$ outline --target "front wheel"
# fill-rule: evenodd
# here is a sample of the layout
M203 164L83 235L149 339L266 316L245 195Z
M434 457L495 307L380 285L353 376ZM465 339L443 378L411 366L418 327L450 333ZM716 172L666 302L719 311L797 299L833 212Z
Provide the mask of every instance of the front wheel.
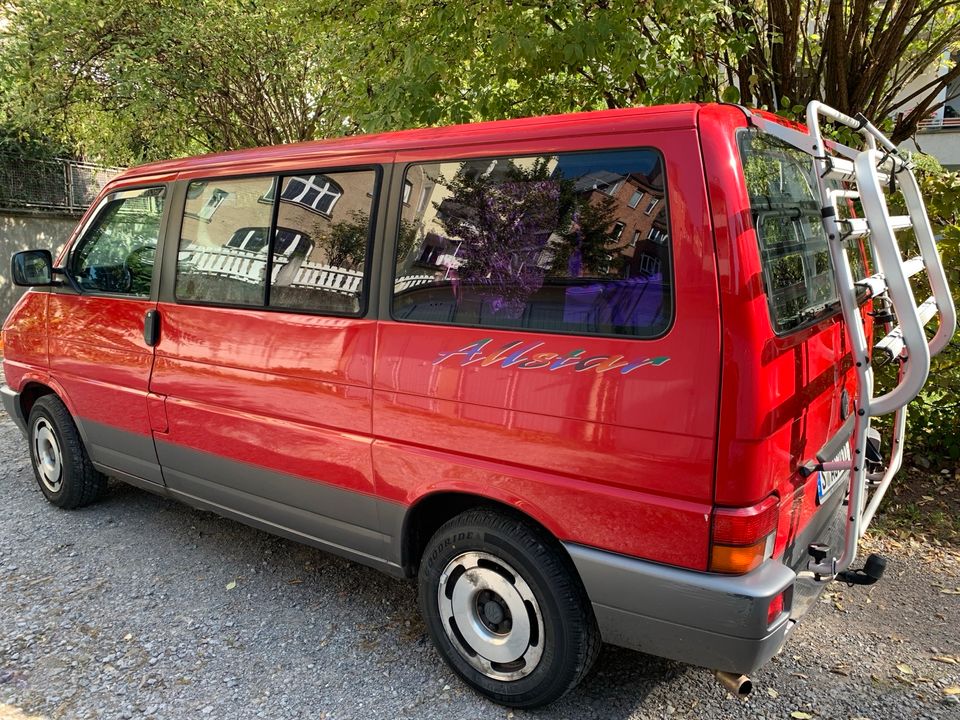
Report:
M36 479L42 492L49 502L61 508L70 509L81 507L97 500L105 490L108 479L93 467L72 417L63 402L55 395L47 395L38 399L32 407L28 421L28 435L31 459Z
M428 543L419 571L419 601L432 640L449 666L471 686L497 703L520 708L532 708L552 702L576 686L590 669L600 648L600 637L589 601L570 561L556 541L544 531L520 518L486 509L467 511L443 525Z

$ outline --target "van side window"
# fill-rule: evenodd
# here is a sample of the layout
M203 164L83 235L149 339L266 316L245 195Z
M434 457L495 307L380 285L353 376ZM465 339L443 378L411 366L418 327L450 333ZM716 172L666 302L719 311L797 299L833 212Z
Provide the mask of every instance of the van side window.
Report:
M286 177L282 181L272 261L272 281L269 298L270 307L355 314L361 310L372 204L376 183L376 173L371 170L353 171Z
M71 255L70 267L82 289L94 292L149 296L162 215L165 188L158 187L117 192L110 195L94 221Z
M272 197L274 177L191 181L188 187L179 247L175 288L177 299L227 304L262 305L264 301L268 238L272 215Z
M392 315L398 320L554 332L651 338L665 332L673 313L670 237L664 167L660 154L652 148L420 164L409 167L405 176L418 197L427 198L415 207L403 207L399 231Z

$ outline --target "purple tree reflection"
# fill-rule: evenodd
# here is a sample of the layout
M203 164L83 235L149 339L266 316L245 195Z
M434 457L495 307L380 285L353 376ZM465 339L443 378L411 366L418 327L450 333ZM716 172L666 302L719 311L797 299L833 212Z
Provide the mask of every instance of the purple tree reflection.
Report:
M561 183L550 179L491 182L485 178L457 176L450 184L453 194L444 205L447 211L442 214L441 221L449 237L460 242L457 273L460 281L468 283L487 298L494 312L507 317L518 317L523 311L528 297L541 288L546 271L539 262L550 238L561 223Z

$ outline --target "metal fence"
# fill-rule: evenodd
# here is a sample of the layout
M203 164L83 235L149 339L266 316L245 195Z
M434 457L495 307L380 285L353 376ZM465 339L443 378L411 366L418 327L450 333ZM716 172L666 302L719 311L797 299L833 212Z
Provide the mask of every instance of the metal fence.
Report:
M107 167L64 159L44 160L28 160L12 155L0 154L0 209L27 209L53 211L71 214L81 214L93 201L105 185L124 168Z

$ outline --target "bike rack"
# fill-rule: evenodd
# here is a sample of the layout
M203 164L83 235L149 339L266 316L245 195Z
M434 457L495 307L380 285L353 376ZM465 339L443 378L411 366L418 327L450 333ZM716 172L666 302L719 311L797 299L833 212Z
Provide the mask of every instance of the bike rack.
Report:
M831 578L849 568L856 558L858 541L867 528L901 463L908 404L919 394L929 375L931 359L947 345L956 330L956 311L922 198L909 161L862 113L853 118L815 100L807 104L807 134L763 117L750 117L757 128L810 155L845 329L852 350L857 380L851 460L834 462L823 456L801 468L801 473L849 471L845 541L840 557L811 558L807 569L819 577ZM874 396L874 374L857 296L858 288L871 297L888 299L897 323L885 322L886 335L873 346L899 365L897 385L883 395ZM871 418L895 412L890 455L886 468L880 473L867 473L866 454ZM876 273L855 282L844 243L850 236L868 239ZM822 139L821 118L852 128L865 138L860 150ZM899 183L908 215L891 217L883 188L893 189ZM921 254L905 260L895 234L912 227ZM933 294L918 306L909 278L924 271ZM841 220L837 202L859 199L865 217ZM928 342L925 327L937 315L940 325ZM826 444L832 446L845 429Z

